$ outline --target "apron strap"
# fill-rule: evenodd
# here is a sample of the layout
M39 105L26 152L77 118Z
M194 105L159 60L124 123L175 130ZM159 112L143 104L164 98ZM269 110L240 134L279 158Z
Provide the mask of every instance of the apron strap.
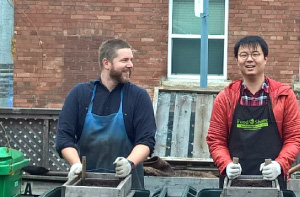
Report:
M120 105L118 113L122 113L122 108L123 94L124 94L123 91L124 93L123 89L123 87L121 91L121 96Z
M93 101L95 97L95 95L97 88L97 84L95 84L94 87L92 97L88 108L88 112L91 112L92 110L93 105Z

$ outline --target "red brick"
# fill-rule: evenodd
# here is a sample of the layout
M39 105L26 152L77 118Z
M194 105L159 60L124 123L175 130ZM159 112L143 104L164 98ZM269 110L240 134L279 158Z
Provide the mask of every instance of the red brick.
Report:
M91 0L87 2L79 1L15 1L17 14L18 8L25 10L32 24L28 21L26 17L20 14L15 15L15 21L16 57L14 65L14 107L61 107L67 93L76 83L95 79L100 74L97 59L98 48L103 41L110 38L117 37L127 40L136 51L135 55L134 70L132 81L145 88L153 97L153 88L159 85L162 78L166 78L168 51L168 0ZM264 37L270 46L270 53L266 73L280 81L290 83L299 78L299 21L300 4L299 0L285 0L281 1L271 0L257 0L249 1L229 0L228 51L228 70L227 74L229 80L240 78L241 74L237 72L237 65L232 53L235 42L243 36L256 34ZM43 50L39 44L39 38L43 41Z

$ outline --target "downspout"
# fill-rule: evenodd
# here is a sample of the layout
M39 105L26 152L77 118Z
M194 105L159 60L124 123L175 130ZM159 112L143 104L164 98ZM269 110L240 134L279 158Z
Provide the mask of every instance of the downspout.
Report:
M14 12L12 4L9 3L10 0L0 0L0 41L1 45L0 50L0 64L13 64L13 59L11 51L11 45L13 37L14 23Z
M200 55L200 87L203 88L207 88L207 84L208 68L208 20L209 12L208 14L209 8L209 0L203 0L203 13L200 14L201 20L201 36Z
M208 14L209 8L209 0L194 0L194 6L195 16L201 18L201 22L200 43L200 74L199 72L200 78L200 87L203 88L207 88L207 84L208 66L208 18L209 12Z
M12 107L13 103L13 62L12 49L14 26L14 7L11 0L0 0L0 107Z

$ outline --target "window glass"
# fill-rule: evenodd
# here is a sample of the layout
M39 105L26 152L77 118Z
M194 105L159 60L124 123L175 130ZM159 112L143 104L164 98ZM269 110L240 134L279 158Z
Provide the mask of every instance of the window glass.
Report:
M194 0L173 0L173 8L172 31L173 34L196 34L200 35L201 31L201 18L195 16L194 11ZM209 0L209 4L208 31L209 35L224 35L225 9L225 5L224 1L216 0Z
M173 39L172 52L172 69L171 73L174 74L200 74L200 39L184 39ZM224 51L223 53L224 45L224 39L210 39L208 42L208 46L209 50L208 55L208 74L215 75L223 75L223 61Z

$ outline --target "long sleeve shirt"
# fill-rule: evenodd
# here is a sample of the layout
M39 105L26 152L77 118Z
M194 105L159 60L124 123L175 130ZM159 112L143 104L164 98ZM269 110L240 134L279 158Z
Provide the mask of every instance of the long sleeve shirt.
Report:
M150 98L146 90L132 83L118 84L115 89L110 92L101 82L99 78L98 80L78 84L69 92L65 100L65 102L59 117L57 128L56 149L61 157L61 150L67 147L72 147L77 148L77 143L80 138L88 108L91 100L93 90L95 84L98 84L93 106L92 112L100 116L106 116L115 113L119 110L121 89L124 88L123 109L123 114L126 131L129 139L134 146L140 144L148 146L150 150L150 154L152 153L154 148L156 127L152 103Z

